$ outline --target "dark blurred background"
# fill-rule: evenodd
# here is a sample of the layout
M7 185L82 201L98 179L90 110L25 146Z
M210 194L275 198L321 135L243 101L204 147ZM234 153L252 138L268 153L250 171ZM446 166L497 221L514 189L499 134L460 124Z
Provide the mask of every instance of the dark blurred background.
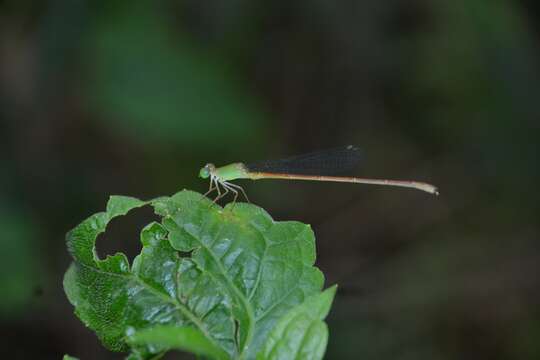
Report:
M0 1L0 330L2 359L59 359L64 352L85 359L120 359L124 355L108 353L74 315L62 289L62 276L70 262L63 235L87 216L102 210L110 193L148 198L172 194L184 188L206 192L208 183L197 178L199 167L210 161L220 164L286 156L346 144L359 144L367 155L359 175L424 180L440 186L440 198L416 191L355 185L269 181L241 182L252 199L279 220L293 219L312 224L317 237L318 266L327 274L327 285L338 283L341 287L329 318L330 338L326 359L540 359L539 182L540 18L538 1L470 0L259 1L247 0L211 1L95 1L73 0L39 1ZM98 244L99 255L124 251L132 258L139 251L138 231L154 217L147 208L114 222ZM166 358L192 358L176 353Z

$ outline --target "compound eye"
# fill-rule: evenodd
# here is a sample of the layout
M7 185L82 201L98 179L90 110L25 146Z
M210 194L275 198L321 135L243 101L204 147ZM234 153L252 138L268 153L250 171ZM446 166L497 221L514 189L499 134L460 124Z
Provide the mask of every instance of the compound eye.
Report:
M207 178L211 175L210 174L209 166L207 165L200 170L200 172L199 176L202 178Z

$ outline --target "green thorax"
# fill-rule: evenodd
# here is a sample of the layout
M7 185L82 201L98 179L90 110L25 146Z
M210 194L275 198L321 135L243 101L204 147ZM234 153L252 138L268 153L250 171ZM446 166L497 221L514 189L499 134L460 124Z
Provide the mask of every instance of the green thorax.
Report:
M219 180L224 181L229 181L237 179L244 179L249 178L248 171L243 163L233 163L228 165L216 168L214 174Z

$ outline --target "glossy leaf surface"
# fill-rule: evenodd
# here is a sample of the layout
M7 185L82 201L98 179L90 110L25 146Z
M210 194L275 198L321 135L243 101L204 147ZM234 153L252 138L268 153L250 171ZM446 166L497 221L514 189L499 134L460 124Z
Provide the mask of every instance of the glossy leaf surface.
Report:
M105 346L114 351L132 351L131 359L149 358L173 348L192 352L212 358L254 359L260 350L269 346L269 337L276 336L276 326L285 322L301 320L294 311L301 304L312 304L314 295L320 294L324 279L322 274L315 266L315 246L313 232L309 226L298 222L276 222L262 209L254 205L239 203L221 208L195 192L182 191L171 197L163 197L147 202L128 197L111 197L105 212L93 215L67 234L67 246L75 261L65 274L64 287L78 317L97 334ZM161 223L152 222L141 231L142 250L131 266L124 254L116 254L100 260L95 249L96 238L113 218L147 204L153 206L156 213L162 217ZM331 304L327 301L326 310L308 314L311 320L316 319L319 327ZM308 358L316 358L320 350L315 351ZM297 331L303 331L301 324Z
M328 337L328 329L323 320L329 312L336 289L335 285L322 293L313 296L292 310L278 322L270 334L266 342L262 351L257 355L258 360L267 360L308 359L322 359L326 348Z

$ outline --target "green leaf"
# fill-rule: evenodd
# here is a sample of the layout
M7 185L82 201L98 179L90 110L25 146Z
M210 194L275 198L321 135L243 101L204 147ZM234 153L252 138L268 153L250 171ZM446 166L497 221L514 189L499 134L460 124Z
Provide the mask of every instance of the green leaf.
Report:
M229 355L222 349L214 344L200 331L192 327L157 326L143 331L141 331L129 336L128 340L130 344L139 345L146 345L151 344L157 348L172 349L178 349L191 352L201 356L207 356L216 359L228 359Z
M63 358L63 360L77 360L79 359L68 355L64 355Z
M67 234L67 246L75 260L66 273L64 283L66 293L80 319L96 333L106 347L116 351L126 351L130 349L138 354L135 358L145 358L172 348L177 348L201 353L210 351L215 358L223 358L224 354L231 358L254 359L278 321L295 307L313 295L320 294L324 279L322 274L315 266L315 245L313 232L308 225L293 221L276 222L262 209L254 205L239 203L222 209L200 194L189 191L183 191L171 197L164 197L147 202L125 197L111 197L106 212L93 215ZM148 203L162 219L161 223L153 222L146 226L141 233L142 250L130 267L125 255L119 254L102 259L98 258L95 251L95 240L111 219Z
M291 359L322 359L326 348L328 337L328 330L326 325L323 321L330 309L336 290L336 285L319 294L315 295L296 307L287 314L279 321L270 334L262 350L257 356L257 360L280 359L284 360Z

